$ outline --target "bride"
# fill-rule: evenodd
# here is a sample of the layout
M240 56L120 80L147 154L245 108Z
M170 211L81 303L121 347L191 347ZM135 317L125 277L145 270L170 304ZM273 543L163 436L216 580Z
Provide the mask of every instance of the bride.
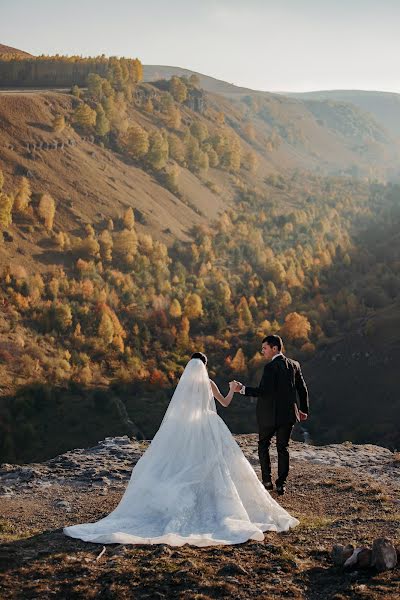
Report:
M214 382L209 379L206 367L207 359L203 353L195 352L186 366L158 430L150 445L134 467L128 485L118 506L108 515L96 522L64 527L63 532L69 536L93 543L146 544L157 544L206 546L242 543L250 539L263 541L265 531L286 531L300 522L293 517L272 498L260 481L227 427L216 411L214 395L224 407L230 404L234 393L232 381L227 397L223 396Z

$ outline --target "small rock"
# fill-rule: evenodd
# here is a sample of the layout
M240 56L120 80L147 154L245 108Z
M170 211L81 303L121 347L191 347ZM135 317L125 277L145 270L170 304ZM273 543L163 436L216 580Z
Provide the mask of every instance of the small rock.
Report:
M68 501L63 500L59 500L55 502L55 506L59 508L63 508L66 512L70 512L71 511L71 507Z
M243 568L240 564L230 563L225 565L218 571L218 575L247 575L249 574L247 570Z
M165 555L170 556L172 555L172 551L168 546L164 544L160 544L155 550L154 549L153 556L158 556Z
M357 557L357 566L360 568L369 568L371 565L372 557L372 553L371 549L364 547L362 547Z
M229 576L228 575L225 579L226 582L236 584L240 584L239 580L233 577Z
M354 566L358 564L358 556L362 550L362 548L356 548L353 552L351 556L346 560L343 566L345 568L353 567Z
M378 538L373 541L372 551L371 566L375 566L378 571L383 571L388 569L392 569L396 566L397 562L397 555L396 550L392 543L386 538Z
M354 546L350 545L345 546L339 545L335 545L332 550L331 555L333 562L335 566L343 566L347 560L351 557L354 551Z

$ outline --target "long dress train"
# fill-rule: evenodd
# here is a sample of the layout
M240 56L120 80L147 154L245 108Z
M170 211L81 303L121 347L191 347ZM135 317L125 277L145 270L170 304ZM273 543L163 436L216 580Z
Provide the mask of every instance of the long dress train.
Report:
M300 522L277 503L265 489L224 422L217 414L206 367L200 359L191 359L184 370L159 429L148 448L134 467L127 487L119 504L111 513L98 521L65 527L63 531L66 535L94 543L145 544L168 544L172 546L187 544L198 546L221 545L242 543L250 539L262 541L266 531L286 531Z

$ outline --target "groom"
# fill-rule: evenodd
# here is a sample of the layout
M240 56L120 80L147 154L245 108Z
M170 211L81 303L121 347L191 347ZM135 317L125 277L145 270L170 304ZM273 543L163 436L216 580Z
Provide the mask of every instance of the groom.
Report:
M269 362L265 365L262 378L258 387L245 386L239 382L235 382L234 391L249 396L257 397L256 413L259 432L258 450L263 484L267 490L273 490L269 449L272 438L276 434L276 443L278 455L278 477L276 481L276 489L279 495L283 495L285 491L285 484L289 471L289 453L288 448L292 429L296 421L302 421L307 419L309 410L308 391L298 362L288 358L282 353L283 347L282 339L277 335L269 335L263 339L261 352Z

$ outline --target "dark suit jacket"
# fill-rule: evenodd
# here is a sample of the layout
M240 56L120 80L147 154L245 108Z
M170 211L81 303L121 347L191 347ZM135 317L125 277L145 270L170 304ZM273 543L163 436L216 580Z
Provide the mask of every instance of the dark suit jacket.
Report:
M257 420L259 427L269 427L295 423L298 419L297 408L308 415L309 409L308 391L303 377L299 363L282 355L277 357L266 364L259 387L253 387L245 386L245 395L258 398L256 410Z

